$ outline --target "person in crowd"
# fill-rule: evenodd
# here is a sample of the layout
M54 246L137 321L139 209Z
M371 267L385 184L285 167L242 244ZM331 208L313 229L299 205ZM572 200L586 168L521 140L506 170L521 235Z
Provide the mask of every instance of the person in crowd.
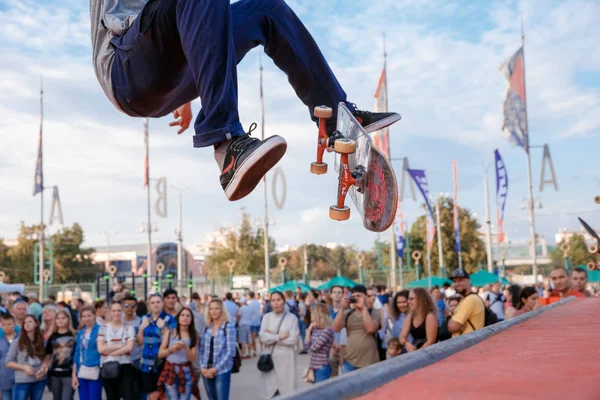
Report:
M301 348L300 354L306 354L306 346L305 342L307 325L305 321L307 314L307 310L306 299L307 295L304 293L300 293L297 297L298 310L299 332L300 332Z
M585 297L583 293L576 289L572 287L572 283L567 270L563 267L558 266L554 268L551 272L551 278L554 288L551 294L551 297L556 297L565 298L571 296L579 298Z
M435 306L431 297L425 288L415 288L410 292L409 297L410 311L408 316L405 321L399 340L401 346L405 348L407 352L410 352L436 344L438 332L438 323ZM414 338L412 342L408 341L409 334Z
M478 296L473 294L471 286L470 276L465 270L457 269L453 270L451 276L456 292L463 297L458 306L454 314L448 323L448 330L454 337L462 335L478 329L482 329L485 325L485 305L483 300Z
M347 286L343 288L344 290L344 297L351 296L351 290L352 288L348 286Z
M203 311L202 302L200 296L198 292L193 292L191 298L190 305L189 303L189 308L196 312L202 313Z
M2 400L13 400L13 388L15 381L14 370L6 367L5 360L9 349L12 343L17 339L18 339L19 333L15 328L15 318L10 314L5 314L0 317L0 324L5 335L0 340L0 388Z
M29 292L31 293L27 293L28 303L29 309L29 313L34 316L39 320L41 316L42 312L42 306L39 301L37 293L33 292Z
M352 294L350 299L345 296L342 299L342 307L345 311L337 314L332 326L334 332L339 332L346 327L347 334L346 357L342 369L344 374L345 373L374 364L380 361L379 352L377 344L377 340L375 336L380 328L381 314L380 310L374 310L370 313L367 298L367 289L362 285L356 285L352 290Z
M117 302L113 302L110 307L110 321L100 328L98 335L97 344L98 350L101 355L100 367L107 370L101 372L102 385L105 391L107 399L113 399L118 400L122 396L124 400L134 400L134 386L135 372L132 364L130 355L133 349L135 338L134 330L132 326L122 322L123 308L121 304Z
M379 300L377 293L378 293L378 286L372 286L367 289L367 305L370 313L374 310L379 310L380 316L379 324L380 328L376 336L377 346L380 361L386 360L387 347L386 336L388 328L388 323L389 317L387 311L387 306L382 305Z
M390 338L387 344L387 359L392 358L402 354L402 347L400 344L399 338L397 337L394 337Z
M23 304L26 304L22 301L18 301L20 302L16 302L16 308L14 302L11 308L11 314L1 314L4 315L12 315L13 319L13 325L12 329L18 334L20 331L24 318L27 314L27 306L23 313ZM5 333L4 329L0 325L0 339L5 338Z
M377 287L376 285L377 291L377 298L380 304L384 307L389 303L389 300L390 296L385 285L378 285Z
M273 311L264 316L261 325L259 336L265 352L271 353L274 367L270 372L261 372L261 385L263 392L263 397L269 399L277 395L285 396L294 392L296 388L296 368L297 368L295 347L299 337L299 331L297 318L292 314L285 311L285 299L282 293L278 291L271 293L270 301Z
M141 391L141 374L140 367L142 351L137 342L137 337L141 324L142 318L137 315L137 299L128 293L121 301L124 311L123 322L126 324L131 326L134 330L135 339L133 349L130 355L131 362L134 368L134 380L132 383L134 387L134 397L138 398Z
M510 318L506 318L508 319L516 317L533 310L541 307L541 305L538 300L539 300L539 296L536 288L531 286L520 289L519 301L515 311L510 313Z
M515 284L508 287L507 292L509 296L508 298L507 305L504 311L505 317L507 320L513 317L517 310L517 308L520 302L520 294L521 290L520 286Z
M106 321L108 306L107 308L107 303L103 300L99 300L94 303L94 305L96 318L96 322L101 326L105 325L107 321Z
M572 287L582 293L586 297L590 297L591 293L587 290L588 278L587 268L577 267L572 270L571 275Z
M409 304L408 299L410 292L407 290L403 290L396 293L392 299L391 303L389 305L390 314L391 332L391 337L399 338L406 319L409 313ZM409 333L408 341L412 342L412 337Z
M262 316L264 317L264 315L265 315L272 311L272 308L270 302L270 293L266 292L264 298L264 304L262 312Z
M241 359L247 359L251 358L249 349L250 339L251 315L252 311L248 305L246 299L242 298L240 301L240 307L238 308L237 315L238 342L241 346Z
M79 322L77 318L76 319L76 314L70 306L70 305L65 302L66 301L60 301L62 302L58 302L57 307L59 311L64 310L68 311L71 316L72 326L79 326Z
M165 359L165 365L161 373L158 383L159 393L166 393L168 400L190 400L192 395L199 400L200 396L197 379L193 364L197 360L198 346L198 334L195 329L194 315L191 309L184 307L179 312L176 317L176 328L163 336L158 356Z
M313 369L316 383L329 379L331 377L332 369L329 358L334 339L334 333L331 327L332 321L327 305L319 303L313 307L311 314L311 322L306 331L306 346L310 354L310 359L309 368Z
M175 329L176 325L176 321L174 317L166 312L163 308L163 301L160 294L155 293L148 296L148 302L150 313L143 317L137 336L137 344L142 347L142 357L140 362L141 378L141 393L148 395L148 400L156 400L158 397L158 390L157 385L161 370L160 369L161 365L157 363L158 359L158 354L163 336L170 330Z
M441 292L443 293L446 298L449 298L457 294L454 288L447 282L445 282L442 286Z
M174 289L168 289L163 292L164 310L166 313L174 317L178 315L178 311L179 299L177 291Z
M498 317L498 322L502 322L505 318L504 311L504 305L506 301L505 297L501 291L501 287L500 282L495 282L492 286L490 291L489 291L485 300L486 306Z
M48 371L47 376L50 390L54 400L71 400L73 396L72 377L73 355L74 357L76 339L74 330L72 326L71 315L67 307L57 311L53 331L46 343L45 349L47 357L44 363L44 368Z
M43 307L42 316L41 326L40 328L44 338L44 340L48 340L54 329L55 318L59 309L53 304L49 304Z
M101 356L98 350L98 346L97 342L100 329L100 325L96 322L95 309L92 305L86 305L79 309L79 313L82 326L77 334L75 352L73 358L74 363L72 377L72 388L78 388L79 400L101 400L102 396L102 383L100 379L100 362Z
M200 361L200 371L209 400L228 400L229 396L231 380L231 372L233 365L233 360L236 353L236 330L235 325L231 322L226 308L223 301L217 298L210 300L206 306L206 327L201 336L198 354L198 358Z
M334 377L338 376L340 367L343 365L345 358L346 344L347 340L346 333L346 328L344 328L338 332L334 332L334 339L330 359L332 370L331 376ZM330 291L331 305L329 306L330 316L333 322L339 312L343 312L342 304L343 290L342 286L332 286Z
M450 297L447 301L447 306L445 316L446 319L450 319L454 314L459 303L461 299L460 297L455 295L455 296Z
M238 308L237 304L233 301L233 297L232 293L228 292L227 294L226 292L224 304L229 316L230 320L229 322L235 325L236 323L237 310Z
M137 302L136 311L136 315L141 318L142 318L149 313L148 308L145 300L140 300Z
M260 330L261 314L261 305L259 300L257 300L254 292L250 290L248 297L249 297L248 306L251 310L250 323L250 351L252 356L256 356L258 351L257 344L257 336Z
M13 400L41 400L46 384L46 376L47 370L41 366L45 356L44 339L39 327L39 321L32 315L27 315L24 320L18 339L14 340L11 344L5 359L6 367L15 370L14 374L15 384L13 390Z
M431 290L431 295L435 304L437 312L438 326L440 326L443 324L445 317L445 311L446 307L444 299L444 295L441 291L438 285L435 285Z

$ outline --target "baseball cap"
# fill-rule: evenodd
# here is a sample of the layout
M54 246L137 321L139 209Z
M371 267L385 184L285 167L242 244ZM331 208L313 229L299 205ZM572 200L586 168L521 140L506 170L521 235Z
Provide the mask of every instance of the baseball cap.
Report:
M451 279L460 278L470 278L470 276L465 270L457 268L458 269L453 270L451 275Z
M367 289L364 285L360 285L360 284L355 286L351 289L351 293L362 293L366 295L367 293Z

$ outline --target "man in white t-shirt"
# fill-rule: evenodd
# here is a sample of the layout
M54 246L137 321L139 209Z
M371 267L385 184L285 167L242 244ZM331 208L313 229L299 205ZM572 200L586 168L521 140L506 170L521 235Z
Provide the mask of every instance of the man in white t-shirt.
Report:
M258 353L257 345L257 337L260 330L261 318L261 306L260 301L255 298L255 292L250 291L248 295L249 299L250 299L247 304L251 311L250 322L250 351L253 357Z
M246 359L251 358L249 350L250 338L251 316L252 311L248 305L245 298L241 298L240 303L241 307L237 310L238 332L238 341L241 346L241 358Z

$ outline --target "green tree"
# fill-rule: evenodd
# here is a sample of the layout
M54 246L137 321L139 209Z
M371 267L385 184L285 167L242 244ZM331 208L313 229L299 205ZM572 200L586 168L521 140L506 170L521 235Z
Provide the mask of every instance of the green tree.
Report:
M475 218L473 218L469 210L459 207L459 218L461 249L463 268L469 272L475 272L479 263L483 261L485 257L485 246L478 233L480 226ZM458 267L458 256L455 249L455 244L453 214L453 200L447 197L440 200L441 205L440 210L441 233L442 239L442 249L444 257L444 262L448 273ZM418 250L422 252L421 264L426 270L426 220L424 215L418 218L412 226L410 230L410 243L411 251ZM431 252L431 262L432 274L436 275L440 274L437 239L437 230L434 235L434 239Z
M570 247L568 256L575 267L582 264L586 264L593 259L593 256L589 253L583 236L578 234L572 235L567 244ZM561 241L550 254L553 266L560 266L564 265L564 255L561 246L562 242Z
M33 250L39 229L38 225L28 226L21 222L19 233L16 245L8 249L9 264L6 269L5 273L9 276L11 282L16 283L33 283L33 270L34 254Z
M71 227L65 227L60 231L50 237L54 247L54 282L78 281L93 280L97 271L93 261L92 255L94 249L81 247L84 240L84 235L83 230L78 223L74 223Z

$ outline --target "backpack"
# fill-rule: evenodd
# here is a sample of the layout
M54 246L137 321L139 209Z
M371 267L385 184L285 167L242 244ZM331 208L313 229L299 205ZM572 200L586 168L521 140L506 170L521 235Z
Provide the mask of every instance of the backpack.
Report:
M286 300L286 304L287 304L289 308L289 312L294 315L299 319L299 310L298 305L296 301L294 301L294 305L290 305Z
M386 358L387 351L384 349L383 345L383 341L380 336L378 331L376 331L373 335L373 336L375 340L379 357L380 361L384 361ZM345 320L345 325L347 328L347 323L350 316L355 310L353 309L346 315ZM368 314L372 315L372 309Z
M485 303L478 294L474 293L470 293L469 295L475 295L483 302L484 308L484 327L485 327L489 326L498 322L498 319L495 313L488 308L485 304ZM470 320L467 321L471 326L474 331L475 329L472 323L471 323Z
M236 342L236 352L233 360L233 364L232 368L231 373L239 373L242 364L240 352L238 344ZM224 336L225 336L225 340L227 340L227 326L230 322L226 322L223 328ZM208 327L206 327L204 331L204 335L208 329Z

